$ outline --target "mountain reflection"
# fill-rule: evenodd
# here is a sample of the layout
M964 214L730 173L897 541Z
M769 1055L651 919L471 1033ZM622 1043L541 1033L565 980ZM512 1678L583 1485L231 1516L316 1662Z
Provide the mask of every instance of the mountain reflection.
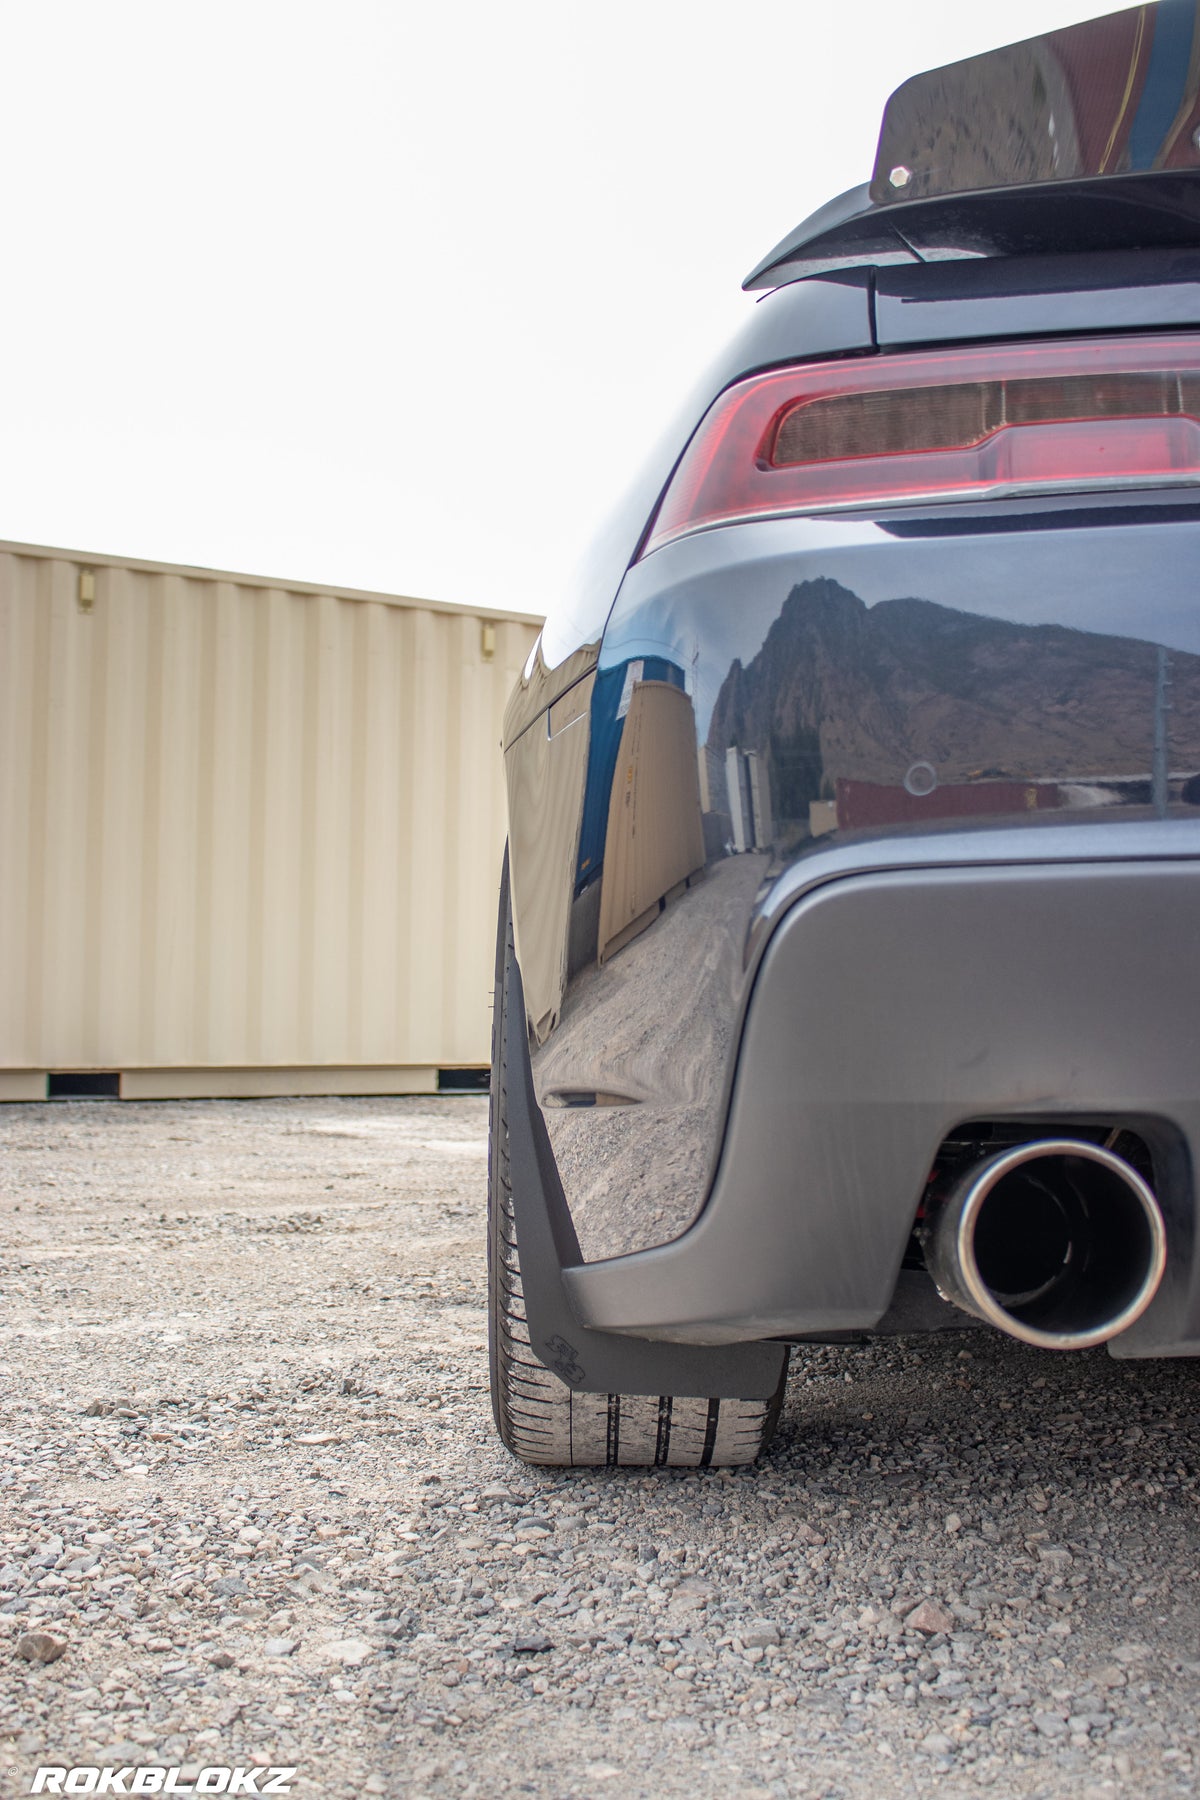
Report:
M810 808L837 805L842 825L866 822L858 784L900 791L906 799L890 816L876 808L877 822L894 822L923 810L930 815L1149 801L1155 761L1156 716L1167 749L1162 768L1186 776L1200 767L1200 656L1171 651L1168 704L1158 647L1146 641L1056 626L1006 622L912 597L870 605L833 579L817 578L794 586L754 659L732 664L717 696L706 741L714 763L733 746L764 759L776 821L810 822ZM977 786L977 802L951 803L947 790ZM1004 784L1034 784L1007 799ZM1174 780L1175 797L1192 798L1186 786Z

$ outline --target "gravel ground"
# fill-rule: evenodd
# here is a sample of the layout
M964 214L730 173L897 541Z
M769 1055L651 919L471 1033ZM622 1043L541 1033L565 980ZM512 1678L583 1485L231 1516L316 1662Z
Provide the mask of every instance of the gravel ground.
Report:
M297 1795L815 1796L856 1800L908 1794L1101 1797L1193 1794L1200 1673L1200 1566L1194 1473L1200 1441L1200 1365L1115 1364L1102 1352L1058 1359L978 1334L798 1354L777 1445L757 1470L733 1473L536 1473L513 1462L493 1438L486 1384L483 1242L485 1103L426 1100L15 1106L0 1111L4 1305L0 1326L0 1792L25 1794L38 1763L290 1765ZM17 1654L20 1638L43 1632L67 1647L45 1666Z

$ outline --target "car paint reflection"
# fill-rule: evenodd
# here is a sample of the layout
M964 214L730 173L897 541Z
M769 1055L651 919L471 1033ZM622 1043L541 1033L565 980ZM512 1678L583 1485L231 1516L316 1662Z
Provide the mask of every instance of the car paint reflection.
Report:
M670 545L631 569L613 610L594 670L559 695L545 719L521 733L507 750L517 943L526 990L536 1090L585 1257L592 1260L668 1241L696 1218L715 1164L736 1043L748 928L783 870L859 838L907 837L958 824L993 829L1194 816L1200 800L1200 622L1192 595L1198 522L1192 508L1092 508L1064 521L1060 502L1053 524L1010 510L964 524L792 521L737 528Z

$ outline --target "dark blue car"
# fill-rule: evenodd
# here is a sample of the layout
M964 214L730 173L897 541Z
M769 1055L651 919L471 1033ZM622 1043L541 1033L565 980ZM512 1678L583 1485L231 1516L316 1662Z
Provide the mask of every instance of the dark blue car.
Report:
M493 1399L501 1437L523 1459L546 1464L732 1464L754 1459L775 1424L791 1344L986 1325L1052 1351L1106 1344L1121 1358L1200 1354L1200 1278L1195 1188L1200 1146L1200 38L1194 0L1162 0L915 77L888 102L871 184L833 202L778 245L745 282L765 296L597 544L583 581L550 617L509 706L504 736L511 827L498 934L489 1221Z

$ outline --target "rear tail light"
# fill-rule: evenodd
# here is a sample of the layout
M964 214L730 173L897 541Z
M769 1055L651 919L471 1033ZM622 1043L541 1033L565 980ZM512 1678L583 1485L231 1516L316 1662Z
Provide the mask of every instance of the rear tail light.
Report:
M778 370L742 381L719 397L698 429L664 495L642 554L679 535L724 523L825 510L932 500L974 499L1023 492L1200 482L1200 336L1179 336L1022 344L869 358Z

